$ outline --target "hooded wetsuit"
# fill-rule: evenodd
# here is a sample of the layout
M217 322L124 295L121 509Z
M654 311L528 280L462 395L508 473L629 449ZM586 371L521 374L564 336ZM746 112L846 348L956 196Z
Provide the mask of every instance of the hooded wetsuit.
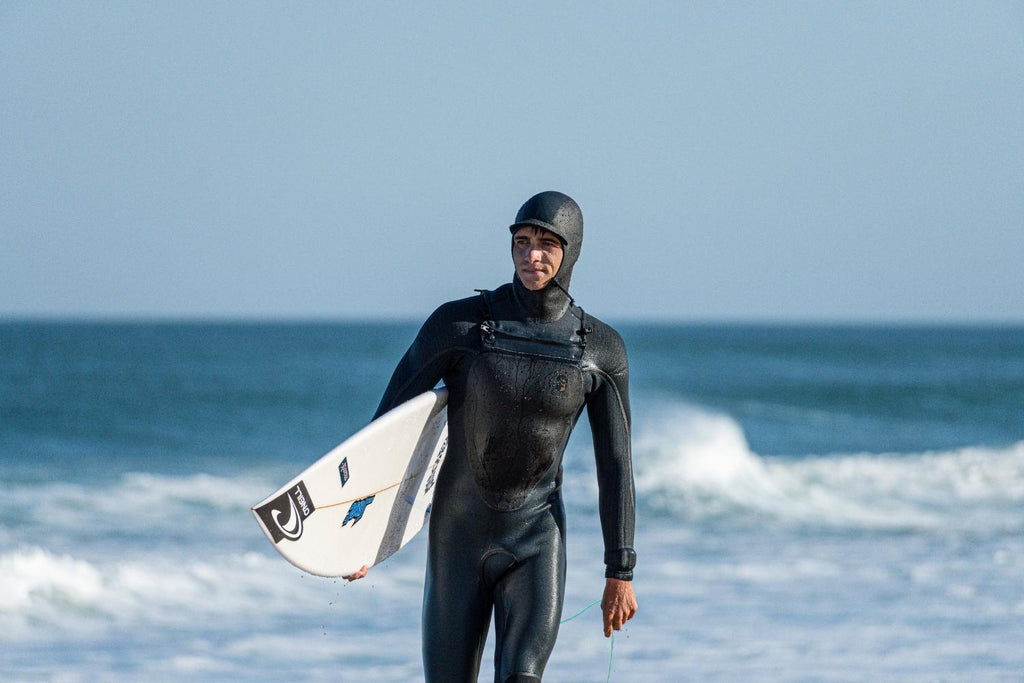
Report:
M427 681L475 681L492 611L496 619L495 680L539 680L557 637L565 583L564 509L561 498L562 456L571 431L586 406L592 430L599 485L599 506L605 549L606 576L630 580L633 568L634 496L630 451L627 359L624 344L615 330L578 308L567 295L569 279L582 242L582 217L576 202L561 193L545 192L526 202L511 229L532 225L553 232L563 240L563 259L555 285L531 292L517 278L496 290L442 305L429 317L395 371L377 412L377 416L443 381L448 390L449 453L438 476L428 532L428 561L423 612L423 654Z

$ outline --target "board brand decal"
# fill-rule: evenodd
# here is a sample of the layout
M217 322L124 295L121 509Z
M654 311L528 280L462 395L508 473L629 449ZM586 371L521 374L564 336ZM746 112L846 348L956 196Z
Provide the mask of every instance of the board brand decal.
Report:
M348 461L347 463L347 457L343 459L338 468L342 487L344 487L350 477L349 470Z
M303 521L311 515L315 508L304 482L299 481L295 486L256 510L264 526L268 529L275 544L285 539L296 542L303 534Z
M429 492L436 482L436 476L441 462L446 452L448 444L448 437L446 436L438 451L438 452L433 461L432 467L425 485L424 492L425 493Z
M353 502L349 509L341 526L346 526L350 520L353 522L353 526L361 520L367 508L373 501L376 496L372 495L365 498Z

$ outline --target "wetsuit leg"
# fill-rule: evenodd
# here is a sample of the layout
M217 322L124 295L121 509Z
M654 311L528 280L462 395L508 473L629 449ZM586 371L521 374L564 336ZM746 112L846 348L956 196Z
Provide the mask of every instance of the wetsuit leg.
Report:
M438 553L428 550L428 567L425 584L422 623L423 664L427 683L477 682L479 666L488 631L492 606L491 593L480 581L479 554L475 554L471 563L460 548L450 547L453 552Z
M502 683L509 681L539 681L555 644L562 612L565 581L565 563L564 536L552 523L550 528L545 530L527 544L528 548L516 548L518 560L513 561L494 586L495 636L495 682ZM523 558L517 553L525 549L533 550L531 554Z

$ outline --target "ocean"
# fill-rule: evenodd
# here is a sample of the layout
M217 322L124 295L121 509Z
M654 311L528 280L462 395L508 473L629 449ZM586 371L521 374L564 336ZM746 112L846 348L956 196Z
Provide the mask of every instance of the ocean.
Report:
M657 325L619 325L630 352L637 496L637 617L610 641L603 637L598 607L603 581L594 466L585 419L567 448L565 471L569 564L565 617L546 681L1022 681L1024 665L1024 328L955 326ZM416 681L421 675L419 629L425 534L356 583L308 576L279 557L258 528L249 508L368 421L417 325L392 323L7 322L0 324L0 674L4 681ZM489 648L480 680L492 677Z

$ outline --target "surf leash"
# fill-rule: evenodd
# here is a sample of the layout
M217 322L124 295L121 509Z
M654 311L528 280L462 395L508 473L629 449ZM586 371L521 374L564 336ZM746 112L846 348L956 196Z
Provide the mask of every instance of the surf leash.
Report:
M595 606L599 605L602 599L598 599L585 607L575 614L565 619L561 620L560 624L564 624L574 620ZM611 679L612 667L614 652L614 632L610 638L610 647L608 667L606 683L609 683Z

